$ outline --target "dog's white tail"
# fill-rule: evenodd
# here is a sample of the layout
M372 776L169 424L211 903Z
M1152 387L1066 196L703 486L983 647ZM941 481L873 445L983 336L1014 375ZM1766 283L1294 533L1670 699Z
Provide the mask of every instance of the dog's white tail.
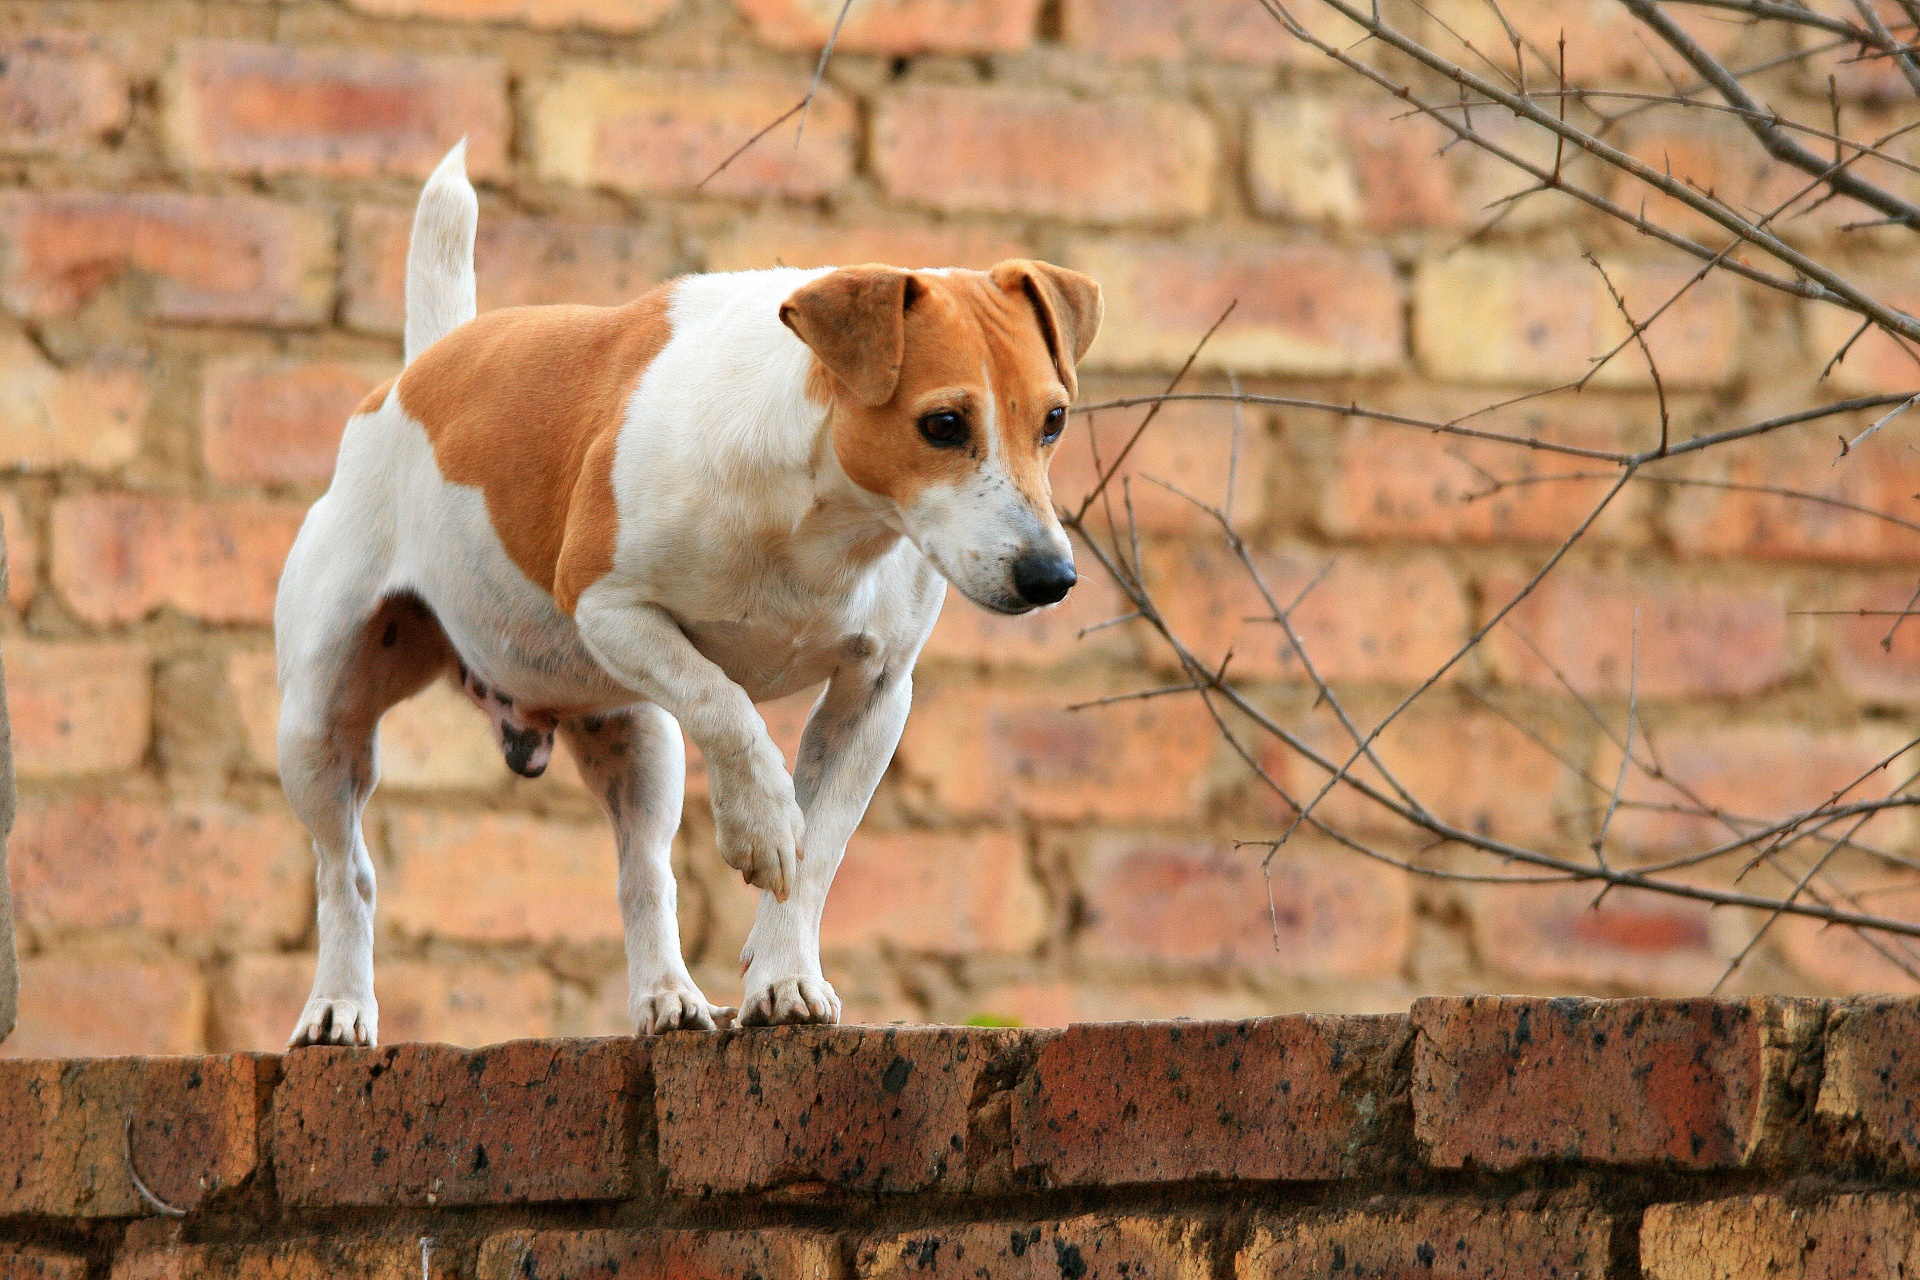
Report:
M465 173L465 138L445 156L426 183L417 206L408 252L405 296L404 360L409 364L427 347L477 314L474 247L478 213L477 196Z

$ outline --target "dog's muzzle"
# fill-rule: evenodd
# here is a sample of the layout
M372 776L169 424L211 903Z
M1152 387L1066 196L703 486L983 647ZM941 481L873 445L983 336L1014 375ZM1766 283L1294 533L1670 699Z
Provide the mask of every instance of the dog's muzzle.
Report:
M1024 602L1034 607L1054 604L1064 598L1078 580L1071 558L1052 554L1030 554L1019 557L1013 565L1012 577L1015 590Z

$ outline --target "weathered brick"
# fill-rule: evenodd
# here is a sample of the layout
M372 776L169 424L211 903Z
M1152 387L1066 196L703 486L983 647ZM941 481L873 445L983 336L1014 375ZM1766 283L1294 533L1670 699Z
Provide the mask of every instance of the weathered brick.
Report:
M152 725L151 662L143 646L118 644L69 644L12 639L4 648L14 766L21 777L58 777L116 772L137 767L145 756Z
M247 484L307 486L324 483L331 477L344 424L370 391L393 372L389 366L365 362L233 359L211 360L202 371L201 445L208 474L217 481Z
M1287 1280L1299 1276L1348 1273L1358 1276L1425 1277L1447 1280L1494 1276L1580 1277L1606 1274L1611 1254L1611 1220L1599 1209L1578 1205L1529 1211L1492 1203L1418 1199L1393 1203L1377 1201L1349 1209L1316 1209L1291 1217L1261 1215L1255 1221L1249 1241L1236 1262L1235 1280Z
M1326 574L1295 608L1291 620L1317 671L1328 681L1373 681L1416 685L1437 670L1466 639L1468 618L1465 596L1447 563L1436 554L1421 553L1389 559L1294 549L1276 554L1254 553L1253 560L1267 589L1282 608L1290 606L1324 569ZM1258 584L1235 555L1215 542L1169 546L1147 556L1147 585L1167 626L1200 658L1216 666L1232 650L1231 670L1245 676L1307 680L1305 667L1279 624L1255 620L1271 614Z
M821 924L821 943L826 948L884 945L911 951L957 954L1026 952L1039 943L1048 931L1045 898L1028 870L1024 842L1013 832L985 832L969 835L909 832L889 835L856 834L836 875ZM899 910L906 901L917 904L911 913Z
M1420 999L1411 1008L1415 1040L1413 1091L1415 1133L1435 1167L1503 1170L1547 1161L1706 1169L1742 1166L1752 1158L1770 1123L1769 1094L1781 1064L1767 1053L1770 1012L1764 1001L1639 999L1612 1001L1487 996ZM1770 1013L1791 1019L1796 1009L1783 1004Z
M78 1062L0 1060L0 1094L9 1100L0 1121L0 1212L90 1218L135 1217L147 1212L128 1175L128 1149L141 1179L158 1198L190 1211L246 1185L260 1165L259 1121L279 1068L275 1059L241 1054L202 1058L166 1059L118 1058Z
M395 1277L419 1275L423 1280L456 1280L451 1251L434 1250L431 1238L422 1239L416 1232L398 1240L315 1236L264 1244L169 1244L129 1249L115 1259L109 1280L267 1280L391 1280Z
M105 288L132 277L144 309L156 319L192 323L254 323L301 326L324 322L332 304L335 235L331 217L317 210L250 197L155 193L18 195L0 209L0 242L6 249L0 299L22 314L47 318L71 316Z
M168 151L185 167L258 174L307 173L346 178L425 177L462 136L468 139L467 169L476 179L495 178L505 174L508 119L504 65L494 58L386 54L362 48L322 50L243 40L193 40L180 44L167 85L165 119Z
M1832 1010L1825 1034L1825 1069L1817 1101L1817 1113L1830 1124L1853 1126L1866 1150L1908 1167L1920 1165L1920 1048L1920 1004L1911 998L1860 998Z
M1920 686L1920 626L1915 618L1902 619L1884 614L1906 610L1918 584L1912 574L1895 574L1847 584L1831 605L1841 609L1880 611L1879 615L1822 618L1817 621L1830 649L1841 681L1858 699L1877 704L1906 705L1914 699Z
M53 512L53 581L79 616L93 623L131 622L166 606L211 622L263 622L270 621L278 576L304 513L300 507L253 501L199 503L186 498L126 494L90 494L57 500Z
M17 610L31 601L39 586L40 572L38 540L24 513L18 496L10 492L0 492L0 532L4 533L6 549L6 603Z
M1758 1196L1693 1204L1658 1204L1647 1207L1640 1231L1640 1267L1647 1280L1730 1280L1763 1275L1781 1280L1811 1280L1844 1276L1867 1280L1894 1280L1920 1269L1920 1202L1911 1196L1843 1194L1808 1203L1791 1202L1776 1196Z
M932 226L864 220L849 226L824 225L781 219L754 218L708 240L704 264L711 271L754 270L777 266L808 268L879 262L909 268L954 267L983 270L1009 258L1035 256L1033 248L1010 228L947 224Z
M1402 1138L1392 1128L1402 1122L1393 1067L1409 1035L1404 1017L1298 1015L1241 1022L1113 1023L1072 1026L1047 1041L1015 1093L1012 1118L1015 1168L1034 1168L1050 1187L1208 1180L1326 1180L1355 1176L1364 1163L1390 1163Z
M1045 667L1063 663L1132 655L1138 630L1120 626L1088 630L1132 610L1131 604L1107 575L1081 558L1079 581L1060 605L1016 616L993 612L969 601L950 585L939 619L921 654L926 659L946 659L994 668Z
M1195 699L1137 700L1069 712L1065 707L1100 696L1096 690L1061 687L1037 690L942 685L920 694L899 748L899 761L909 782L926 788L940 804L955 811L997 816L1019 811L1066 821L1096 815L1110 819L1148 817L1167 821L1195 809L1216 738L1213 720Z
M451 1205L623 1198L635 1189L639 1110L647 1047L645 1041L517 1041L478 1051L415 1043L368 1049L309 1048L288 1055L272 1113L274 1170L280 1198L291 1205ZM421 1108L420 1098L444 1098L438 1107Z
M147 379L141 365L130 357L103 357L65 369L54 366L25 338L10 334L0 337L0 467L24 470L52 470L66 465L105 471L131 460L140 450L144 423L151 397Z
M623 934L615 893L614 839L608 823L563 823L510 813L465 815L415 810L391 813L385 825L393 864L381 884L381 905L389 923L412 937L459 939L491 943L532 942L618 942Z
M491 1236L481 1245L475 1280L518 1280L533 1276L605 1275L611 1280L660 1276L680 1280L753 1280L757 1277L778 1277L782 1280L834 1280L840 1274L838 1247L831 1235L786 1227L754 1231L683 1230L650 1232L615 1230L519 1230Z
M1787 916L1774 926L1773 944L1794 971L1811 981L1810 991L1842 996L1866 992L1920 994L1920 983L1905 969L1911 944L1889 940L1861 930L1828 926L1817 918ZM1870 894L1860 894L1863 905L1874 914L1905 920L1920 918L1920 887L1910 875L1894 881L1875 870Z
M29 1247L11 1247L7 1256L0 1256L0 1280L88 1280L89 1266L85 1257L50 1252Z
M1472 936L1480 957L1491 968L1531 984L1546 983L1574 990L1626 990L1680 995L1713 988L1734 953L1716 945L1715 915L1708 904L1629 888L1615 888L1596 904L1596 887L1585 883L1547 886L1475 886L1468 904ZM1745 921L1728 920L1734 928L1744 927Z
M1581 693L1626 696L1632 678L1637 611L1639 698L1751 695L1782 682L1798 665L1779 588L1677 582L1557 568L1490 633L1480 649L1481 658L1504 680L1544 689L1563 688L1534 647ZM1484 616L1506 605L1527 582L1523 577L1501 575L1486 582L1481 594Z
M90 37L47 31L8 41L0 47L0 151L15 153L74 153L96 144L125 127L130 116L132 101L127 72Z
M1015 53L1030 47L1036 35L1040 6L1038 0L895 0L850 11L834 48L851 53L874 53L907 56L928 53ZM834 30L841 5L830 0L738 0L760 41L778 48L817 51L823 49Z
M676 259L671 241L659 227L525 217L488 209L480 217L474 249L479 309L560 303L615 305L625 303L673 273ZM364 204L353 209L348 229L346 266L343 273L344 319L352 328L395 335L403 331L405 266L412 211Z
M80 798L23 805L10 845L16 908L21 922L51 932L98 930L117 937L139 932L182 939L197 949L214 943L265 946L288 943L302 936L311 918L311 857L305 832L280 808L253 815L221 802L182 800L166 806L119 799Z
M1443 44L1449 54L1466 52L1454 41L1469 42L1478 55L1509 74L1516 73L1510 30L1520 35L1528 54L1524 74L1536 83L1557 83L1560 37L1565 34L1565 74L1570 85L1625 80L1666 90L1691 75L1690 67L1659 40L1653 38L1631 13L1604 0L1537 0L1497 12L1472 0L1438 0L1430 10L1450 37ZM1745 44L1754 42L1752 25L1726 22L1716 15L1682 8L1672 14L1680 26L1714 55L1738 66Z
M807 94L808 77L753 72L638 69L617 71L593 66L572 66L535 92L532 113L532 145L538 174L542 179L579 186L603 186L640 195L690 192L746 141ZM798 149L785 129L777 130L742 154L701 189L713 195L814 197L838 188L853 172L856 122L850 101L826 85L813 101Z
M1133 1215L1095 1213L1062 1220L1039 1222L981 1222L934 1228L868 1241L859 1250L857 1264L860 1280L887 1280L892 1277L924 1277L928 1280L973 1280L984 1275L999 1280L1055 1280L1055 1276L1104 1280L1108 1277L1141 1277L1147 1280L1195 1280L1210 1273L1209 1250L1192 1224Z
M1650 387L1651 373L1601 275L1590 263L1574 258L1535 259L1495 250L1463 249L1423 262L1415 273L1413 339L1421 370L1435 377L1473 383L1553 385L1574 382L1592 371L1592 361L1626 342L1617 355L1591 377L1592 387ZM1689 289L1643 331L1667 390L1723 384L1737 372L1743 327L1741 295L1733 277L1714 274ZM1636 321L1644 321L1688 281L1694 269L1678 263L1611 260L1602 264Z
M1026 213L1104 223L1199 217L1210 209L1218 147L1209 118L1189 104L1170 99L1116 97L1088 99L1061 94L922 85L882 99L875 123L874 164L885 187L896 198L948 212Z
M52 953L20 960L21 991L19 1024L4 1046L6 1057L53 1058L132 1054L186 1054L204 1052L208 1002L206 986L195 964L174 960L147 961L112 956L73 956Z
M974 1121L975 1098L984 1096L1018 1045L1017 1033L978 1029L795 1027L660 1038L652 1048L660 1158L671 1190L685 1194L735 1193L813 1182L882 1193L964 1188L1006 1154Z
M1324 64L1324 56L1293 37L1266 12L1201 0L1066 0L1062 8L1064 35L1069 44L1114 60L1223 60L1270 65ZM1310 30L1351 45L1360 30L1321 6L1292 9Z
M1909 345L1872 328L1853 341L1860 319L1856 313L1835 306L1807 303L1804 312L1808 355L1824 366L1846 346L1845 358L1834 365L1829 376L1834 390L1847 394L1912 393L1919 377ZM1887 305L1908 311L1920 304L1920 293L1910 280L1899 274L1862 273L1859 287ZM1847 433L1851 438L1890 407L1873 410ZM1829 440L1840 428L1835 432L1819 431L1819 438Z
M539 28L584 27L599 31L625 34L638 33L655 25L673 6L673 0L349 0L351 7L382 17L412 17L471 22L516 22Z
M1246 969L1273 976L1351 980L1388 977L1399 970L1412 940L1412 895L1407 876L1400 870L1321 845L1280 851L1263 873L1261 848L1232 849L1219 840L1106 835L1096 840L1080 871L1084 921L1079 936L1079 950L1087 958L1113 964Z
M429 1041L479 1047L533 1035L556 1035L563 1029L559 998L552 976L532 963L514 969L501 963L426 961L383 958L376 963L376 989L380 1004L380 1035L384 1042ZM314 954L245 954L236 959L215 991L215 1042L225 1049L279 1050L285 1045L312 987L315 970ZM618 1022L608 1030L631 1030Z
M1134 436L1148 408L1142 407L1075 416L1054 455L1050 468L1054 502L1071 510L1077 510L1105 472L1120 463L1108 486L1117 525L1125 530L1130 500L1132 524L1143 534L1197 534L1217 536L1218 523L1188 499L1168 490L1169 484L1205 504L1225 504L1230 473L1233 483L1232 517L1242 530L1259 526L1266 512L1265 478L1276 453L1263 412L1251 405L1237 413L1231 404L1215 402L1167 402L1122 460L1116 457ZM1082 400L1107 399L1110 388L1082 388ZM1103 504L1091 509L1104 530ZM1110 389L1116 399L1125 394L1118 388ZM1093 584L1084 578L1077 591Z
M1309 243L1282 245L1182 244L1129 240L1078 240L1069 245L1066 263L1101 282L1106 308L1103 328L1087 358L1095 368L1178 369L1232 303L1234 310L1197 355L1196 370L1313 376L1383 372L1401 365L1404 336L1401 289L1391 260L1379 250L1337 248Z

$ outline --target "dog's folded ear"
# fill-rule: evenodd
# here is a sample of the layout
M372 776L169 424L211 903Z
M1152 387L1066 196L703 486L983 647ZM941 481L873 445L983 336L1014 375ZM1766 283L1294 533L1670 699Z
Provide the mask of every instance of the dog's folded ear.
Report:
M914 295L911 275L897 268L869 265L837 269L796 290L780 307L780 320L810 347L822 364L866 407L880 407L893 398L904 360L906 309Z
M1083 358L1100 329L1104 306L1099 284L1083 274L1040 261L1025 259L1011 259L994 266L988 275L1005 291L1024 293L1033 306L1063 385L1071 396L1078 393L1075 366Z

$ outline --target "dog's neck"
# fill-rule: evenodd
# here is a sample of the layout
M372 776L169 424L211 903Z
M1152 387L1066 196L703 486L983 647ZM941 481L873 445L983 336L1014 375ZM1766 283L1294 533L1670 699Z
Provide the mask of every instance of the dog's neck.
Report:
M907 537L896 504L859 486L847 474L833 445L833 404L828 402L815 434L809 460L812 503L793 533L796 541L824 544L822 549L843 557L850 566L865 568L896 548Z

